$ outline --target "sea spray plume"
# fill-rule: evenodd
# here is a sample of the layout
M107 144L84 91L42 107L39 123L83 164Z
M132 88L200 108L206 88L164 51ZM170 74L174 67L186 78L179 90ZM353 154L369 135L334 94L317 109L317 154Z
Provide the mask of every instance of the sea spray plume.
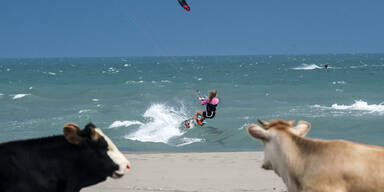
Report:
M125 136L126 139L137 140L143 142L157 142L168 143L169 139L176 136L181 136L183 133L183 131L179 129L180 123L188 117L184 107L179 108L179 109L162 104L152 104L146 111L142 116L148 121L141 124L138 130Z
M126 127L128 127L132 125L143 125L143 123L139 121L114 121L108 128Z

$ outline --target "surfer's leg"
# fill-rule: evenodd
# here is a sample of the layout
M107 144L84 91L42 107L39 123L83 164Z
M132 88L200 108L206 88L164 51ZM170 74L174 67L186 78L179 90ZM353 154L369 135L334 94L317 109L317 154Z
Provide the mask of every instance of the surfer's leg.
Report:
M206 119L206 111L204 111L202 115L202 121Z
M213 119L215 115L215 112L213 111L211 111L207 112L209 111L204 111L202 117L204 118L201 120L207 119L205 118L212 119Z
M202 110L198 110L198 112L197 110L194 116L194 119L197 120L197 117L198 115L203 116L203 111Z

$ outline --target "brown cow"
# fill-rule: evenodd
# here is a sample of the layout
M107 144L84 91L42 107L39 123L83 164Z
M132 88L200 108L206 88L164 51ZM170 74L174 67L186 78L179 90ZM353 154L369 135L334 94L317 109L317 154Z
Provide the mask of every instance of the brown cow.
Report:
M265 169L271 169L282 178L289 192L384 192L384 147L365 145L342 140L328 140L312 139L304 137L310 129L310 123L300 120L295 128L294 121L275 120L268 122L258 120L262 127L252 123L247 129L248 133L254 138L261 140L264 145L264 162L262 167Z

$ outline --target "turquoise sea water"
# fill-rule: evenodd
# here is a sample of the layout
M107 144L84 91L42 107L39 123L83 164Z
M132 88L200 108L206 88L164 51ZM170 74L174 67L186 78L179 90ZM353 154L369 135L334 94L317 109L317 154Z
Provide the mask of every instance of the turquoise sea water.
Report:
M121 149L133 151L235 151L262 150L261 143L254 141L246 134L245 127L258 119L267 120L275 119L296 120L306 120L313 124L308 137L328 139L345 139L368 144L384 145L384 66L384 54L357 54L353 55L232 56L188 57L127 57L105 58L54 58L32 59L0 59L0 141L30 138L60 134L65 123L72 122L82 126L91 121L103 130ZM196 88L205 93L212 89L217 89L220 100L216 118L208 121L207 126L185 129L180 125L183 120L192 116L195 110L203 109L194 95ZM325 63L330 64L327 70L322 68Z

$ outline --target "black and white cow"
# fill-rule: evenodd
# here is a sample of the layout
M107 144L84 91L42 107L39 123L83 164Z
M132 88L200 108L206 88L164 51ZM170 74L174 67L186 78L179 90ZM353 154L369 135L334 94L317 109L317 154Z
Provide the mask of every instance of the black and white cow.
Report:
M90 123L81 131L78 126L74 124L66 124L63 129L64 135L17 141L13 141L0 144L0 192L78 192L82 188L104 181L108 176L114 178L120 178L131 168L129 162L108 137L91 123Z

